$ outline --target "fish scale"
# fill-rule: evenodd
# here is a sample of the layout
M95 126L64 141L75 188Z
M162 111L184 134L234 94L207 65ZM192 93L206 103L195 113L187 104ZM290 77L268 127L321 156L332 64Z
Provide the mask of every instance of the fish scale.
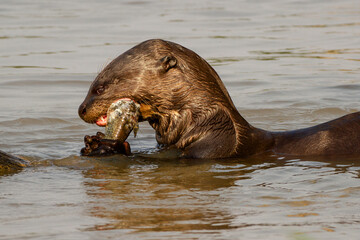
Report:
M107 115L107 124L105 130L105 139L117 140L120 142L124 142L132 130L134 130L134 135L135 137L139 127L138 124L138 120L140 113L140 105L129 99L121 99L113 103L112 103L108 110Z

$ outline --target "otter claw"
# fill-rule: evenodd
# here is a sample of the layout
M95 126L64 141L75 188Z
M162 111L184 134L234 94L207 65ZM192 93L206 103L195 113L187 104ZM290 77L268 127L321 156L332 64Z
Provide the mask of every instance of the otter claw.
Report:
M118 153L124 154L126 155L130 155L131 153L130 145L126 142L122 142L122 143L116 140L104 139L102 138L105 136L103 133L99 132L96 135L92 136L85 136L84 139L85 147L81 149L80 153L81 153L82 156L105 156L112 155Z
M105 137L105 134L101 132L97 132L96 135L96 137L101 138L101 139Z

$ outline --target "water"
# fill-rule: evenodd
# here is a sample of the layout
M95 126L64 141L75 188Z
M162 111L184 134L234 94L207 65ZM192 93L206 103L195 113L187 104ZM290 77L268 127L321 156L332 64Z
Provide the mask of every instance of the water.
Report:
M2 0L0 7L0 149L24 157L36 165L19 173L0 177L0 239L260 239L357 239L360 234L360 159L328 158L308 158L298 159L273 156L258 158L223 160L167 160L156 155L154 133L147 123L141 124L137 138L129 138L135 157L120 156L101 159L81 158L79 154L84 134L94 134L100 128L82 122L77 115L77 108L85 96L91 82L99 71L112 59L141 41L151 38L162 38L179 43L195 51L212 64L223 80L241 114L255 126L270 130L287 130L310 126L359 110L360 70L360 6L356 0L340 1L286 1L282 0L266 1L88 1Z

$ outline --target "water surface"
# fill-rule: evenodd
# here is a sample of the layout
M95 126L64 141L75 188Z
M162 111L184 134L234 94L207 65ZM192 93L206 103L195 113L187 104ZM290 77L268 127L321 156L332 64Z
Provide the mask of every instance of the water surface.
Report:
M179 43L195 51L209 62L222 78L241 114L254 126L270 130L288 130L310 126L359 110L360 72L360 6L357 1L283 1L144 1L37 1L3 0L0 4L0 150L21 156L35 165L19 173L0 177L0 239L259 239L357 239L360 234L360 158L286 158L279 156L254 157L246 159L186 160L169 159L157 155L154 132L147 123L142 123L137 138L130 137L129 141L135 154L131 157L85 158L79 156L83 136L98 131L98 127L84 123L77 115L77 109L97 73L112 59L141 41L151 38L161 38Z

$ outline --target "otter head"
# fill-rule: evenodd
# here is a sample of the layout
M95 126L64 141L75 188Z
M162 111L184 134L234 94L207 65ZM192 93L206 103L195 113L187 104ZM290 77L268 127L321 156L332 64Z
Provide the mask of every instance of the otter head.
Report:
M236 111L228 93L217 74L205 60L192 51L174 43L162 40L148 40L125 52L115 59L100 72L92 84L84 101L79 108L79 115L86 122L105 126L107 109L115 101L122 98L129 98L140 104L140 120L147 120L156 131L158 143L175 144L183 148L191 139L195 139L193 134L200 134L199 125L204 125L203 120L218 108L222 108L228 111Z
M170 96L162 96L161 88L165 88L168 91L173 91L181 77L177 76L175 80L177 62L176 58L167 50L165 43L159 40L151 40L138 45L117 57L100 72L91 85L87 95L84 101L79 108L79 116L85 121L89 123L95 123L100 122L101 118L105 116L108 108L115 101L122 98L129 98L141 104L143 109L147 110L142 117L145 119L150 117L155 113L151 113L151 109L156 110L157 104L161 99L167 99L171 101Z

